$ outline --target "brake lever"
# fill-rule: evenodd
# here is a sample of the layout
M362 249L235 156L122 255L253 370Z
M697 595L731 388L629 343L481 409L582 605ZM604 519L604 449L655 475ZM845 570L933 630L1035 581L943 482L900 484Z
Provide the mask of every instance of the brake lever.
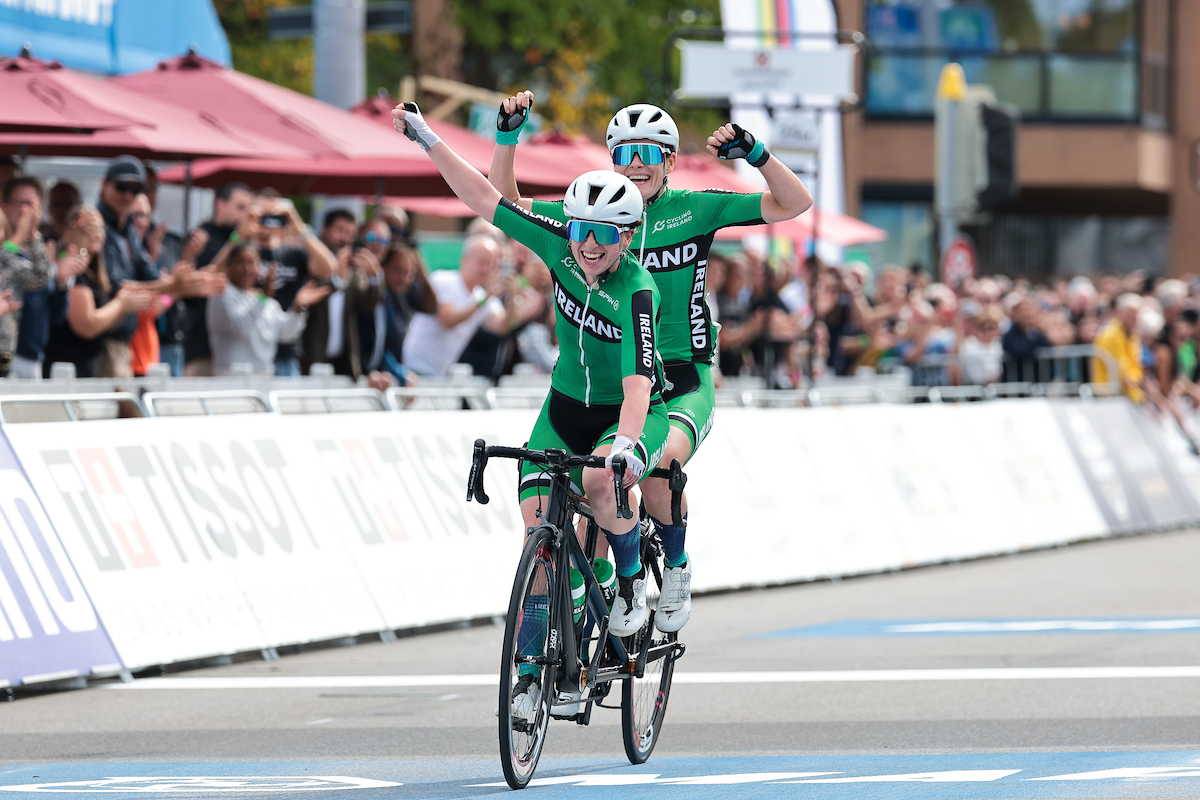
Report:
M683 517L681 505L682 495L688 478L682 471L681 465L678 459L673 459L670 468L668 483L671 493L671 504L672 522L674 526L680 529L686 529L686 521Z
M484 489L484 474L488 459L485 441L478 438L474 443L472 464L468 479L467 490L467 502L473 498L481 504L487 504L491 501Z
M633 514L628 501L629 493L624 484L624 477L627 466L623 456L618 456L613 459L612 466L614 474L614 483L616 495L617 512L619 517L625 519L631 519Z

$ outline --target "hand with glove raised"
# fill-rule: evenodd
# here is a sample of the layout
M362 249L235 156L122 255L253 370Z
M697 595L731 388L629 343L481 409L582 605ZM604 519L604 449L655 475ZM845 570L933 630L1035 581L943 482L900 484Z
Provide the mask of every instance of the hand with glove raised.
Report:
M714 155L723 160L730 160L744 158L752 167L761 168L769 160L770 154L754 136L736 123L729 123L716 129L707 141L707 149Z
M501 145L517 145L521 131L528 119L533 103L533 93L528 91L523 91L509 98L500 104L496 125L497 129L496 142Z
M404 134L411 140L417 143L425 152L429 152L432 147L440 142L439 137L432 131L415 103L407 102L396 106L392 113L394 119L393 126L396 131Z

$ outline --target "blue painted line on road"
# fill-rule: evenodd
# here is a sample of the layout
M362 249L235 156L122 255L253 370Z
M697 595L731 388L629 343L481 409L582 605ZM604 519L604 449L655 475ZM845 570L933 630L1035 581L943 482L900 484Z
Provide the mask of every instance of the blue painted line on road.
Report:
M745 798L831 800L1051 800L1058 798L1200 797L1200 752L1167 751L1163 752L1088 752L748 757L662 757L635 767L616 759L544 759L528 796L585 800L610 800L617 791L624 800L741 800ZM134 798L148 795L199 797L211 794L329 798L438 798L444 800L475 798L508 791L496 760L407 761L124 763L73 763L0 766L0 798L30 798L47 796Z
M1200 618L1182 618L1059 618L1037 619L965 619L961 618L904 620L846 620L792 628L758 634L752 638L838 638L916 636L1092 634L1137 634L1200 633Z

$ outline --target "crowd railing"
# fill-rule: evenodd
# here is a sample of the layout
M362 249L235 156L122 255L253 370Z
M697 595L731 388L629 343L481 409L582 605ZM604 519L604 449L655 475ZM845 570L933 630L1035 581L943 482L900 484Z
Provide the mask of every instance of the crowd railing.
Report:
M76 421L137 416L191 416L252 413L323 414L417 410L504 409L536 409L542 405L551 385L549 375L522 373L493 385L488 379L460 371L445 377L421 377L414 387L394 387L383 393L331 373L297 378L277 378L248 374L211 378L173 378L161 374L129 379L79 379L56 364L52 379L40 382L0 378L0 424L27 422ZM1002 361L1003 380L986 384L954 383L968 365L959 354L926 355L912 367L886 363L881 369L861 368L852 376L822 376L800 390L769 388L765 379L754 376L727 376L715 393L718 407L777 408L884 403L899 404L980 401L1022 397L1103 397L1119 395L1117 362L1109 352L1091 345L1041 348L1022 364L1008 357ZM1108 380L1092 381L1095 359L1105 365Z

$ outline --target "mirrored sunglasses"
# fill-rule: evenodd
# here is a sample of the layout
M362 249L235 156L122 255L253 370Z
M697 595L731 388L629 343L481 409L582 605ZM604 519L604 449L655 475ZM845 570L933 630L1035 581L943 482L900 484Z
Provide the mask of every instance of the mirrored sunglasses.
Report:
M373 244L377 243L387 247L392 242L390 237L383 236L374 232L368 232L363 237L363 239L366 243Z
M639 143L637 144L619 144L612 149L612 157L615 165L622 166L631 164L634 154L638 156L643 165L649 166L661 164L665 161L666 151L657 144Z
M585 242L590 232L594 236L598 245L613 245L619 242L621 228L615 224L576 220L572 220L567 223L568 235L571 241L580 242Z

